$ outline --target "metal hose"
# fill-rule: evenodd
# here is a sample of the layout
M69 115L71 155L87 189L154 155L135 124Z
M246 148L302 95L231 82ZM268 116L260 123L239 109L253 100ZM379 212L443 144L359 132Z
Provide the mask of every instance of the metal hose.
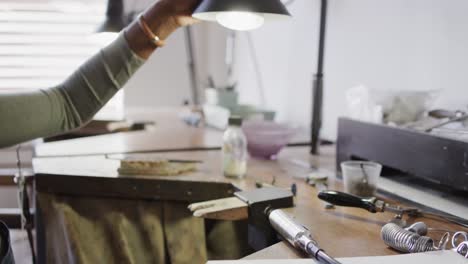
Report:
M420 234L410 231L412 227L405 229L393 223L389 223L382 227L381 233L381 237L386 245L392 248L405 253L414 253L431 251L435 251L434 243L433 239L429 237L420 235ZM422 223L416 223L420 225Z

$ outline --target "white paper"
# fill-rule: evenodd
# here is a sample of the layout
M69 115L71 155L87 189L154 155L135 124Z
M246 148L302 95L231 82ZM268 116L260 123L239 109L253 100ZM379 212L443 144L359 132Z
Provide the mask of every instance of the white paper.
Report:
M396 264L394 263L403 264L467 264L468 260L453 251L448 250L446 251L439 251L414 254L405 254L393 256L375 257L366 257L348 258L336 259L343 264ZM208 264L320 264L312 259L284 259L282 260L249 260L227 261L209 261Z
M348 117L358 120L363 121L375 123L382 123L383 113L382 106L377 104L376 103L373 97L370 89L363 85L359 85L351 88L346 91L347 111Z

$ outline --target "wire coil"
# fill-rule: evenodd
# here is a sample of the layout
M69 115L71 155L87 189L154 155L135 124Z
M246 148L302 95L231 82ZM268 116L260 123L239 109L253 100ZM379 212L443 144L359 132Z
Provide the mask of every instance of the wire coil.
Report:
M457 246L456 252L462 255L466 258L468 259L468 241L466 241L461 243Z
M390 247L399 251L406 253L415 253L431 251L435 251L434 243L433 239L418 233L409 230L414 230L410 227L409 229L405 229L393 223L389 223L382 227L381 233L381 237L385 244ZM416 224L422 225L420 222Z

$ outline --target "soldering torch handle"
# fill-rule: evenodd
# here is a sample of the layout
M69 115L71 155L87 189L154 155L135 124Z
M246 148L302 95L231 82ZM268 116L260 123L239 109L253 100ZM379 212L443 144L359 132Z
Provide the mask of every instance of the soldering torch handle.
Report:
M339 262L328 255L320 248L315 240L313 240L309 232L305 227L298 223L284 212L280 209L268 211L268 216L271 226L286 240L292 245L297 248L304 251L311 256L317 259L320 263L327 264L340 264Z
M342 206L351 207L361 208L373 213L377 213L377 209L375 205L372 201L372 199L359 197L357 196L346 193L335 191L325 190L327 191L322 191L317 195L320 199L325 201L334 205Z
M319 252L316 258L320 261L319 262L327 264L340 264L342 263L328 255L323 251L322 251L320 252Z

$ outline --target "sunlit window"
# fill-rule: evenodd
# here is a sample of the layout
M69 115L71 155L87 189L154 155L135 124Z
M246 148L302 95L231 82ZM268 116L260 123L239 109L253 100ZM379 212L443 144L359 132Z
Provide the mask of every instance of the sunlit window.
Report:
M94 33L98 25L103 22L105 16L106 0L58 0L54 1L42 0L0 0L0 91L7 92L22 89L38 89L51 87L60 83L82 63L96 52L109 41L108 37L98 36ZM103 110L108 112L109 109L123 111L123 94L118 94Z

